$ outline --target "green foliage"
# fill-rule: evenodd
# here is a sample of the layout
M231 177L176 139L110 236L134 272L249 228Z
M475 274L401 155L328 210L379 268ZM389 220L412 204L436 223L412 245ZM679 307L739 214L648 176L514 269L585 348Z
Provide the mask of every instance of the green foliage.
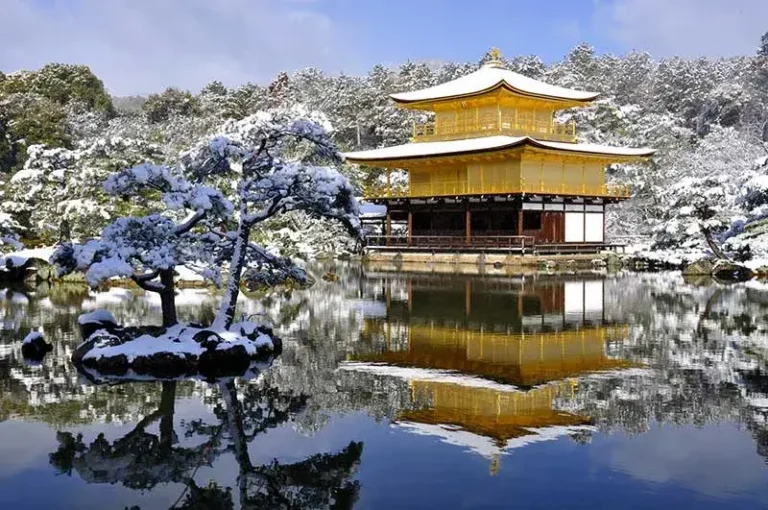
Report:
M163 93L150 95L142 107L143 112L150 123L159 123L167 121L175 116L188 117L199 115L200 109L200 104L198 99L189 92L172 87L168 87Z
M13 140L10 125L10 119L2 114L2 109L0 109L0 172L5 172L14 166L17 156L16 147Z
M83 106L86 110L100 112L110 116L115 113L111 98L107 92L102 81L92 73L88 66L55 63L51 63L34 72L22 71L6 76L4 80L0 80L0 94L10 94L23 92L37 94L63 106L77 103Z
M232 91L227 98L222 113L223 118L230 118L236 120L240 120L257 111L259 106L263 100L265 93L264 88L252 83L248 83Z
M71 138L67 131L66 122L67 113L62 106L41 95L30 93L13 93L6 96L0 95L0 171L5 172L20 168L23 164L27 147L36 144L43 144L55 147L71 147Z
M4 117L9 119L11 135L15 140L24 140L25 145L43 144L55 147L70 147L71 140L65 126L66 113L62 107L48 99L40 95L25 93L8 95L0 105Z
M35 144L43 144L54 147L71 147L71 138L67 128L67 111L73 107L82 110L95 112L110 117L115 113L112 102L101 81L86 66L51 63L36 71L21 71L6 75L0 72L0 171L7 172L21 167L26 154L26 148Z
M221 81L216 80L207 84L201 91L201 95L226 96L228 91Z

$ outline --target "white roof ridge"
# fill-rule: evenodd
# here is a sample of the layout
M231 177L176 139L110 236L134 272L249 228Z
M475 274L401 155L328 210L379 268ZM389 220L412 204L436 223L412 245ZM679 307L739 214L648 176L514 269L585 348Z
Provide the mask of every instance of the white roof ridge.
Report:
M509 88L523 94L555 99L588 102L598 97L600 93L565 88L537 80L504 68L493 65L483 65L477 71L453 80L427 88L414 91L391 94L390 97L397 102L407 103L432 100L436 100L473 95L505 85Z

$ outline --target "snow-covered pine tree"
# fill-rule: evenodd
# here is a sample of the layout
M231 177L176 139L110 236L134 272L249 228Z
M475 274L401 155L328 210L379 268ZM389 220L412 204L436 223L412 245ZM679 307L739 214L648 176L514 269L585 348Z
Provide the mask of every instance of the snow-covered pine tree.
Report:
M121 217L105 228L100 238L80 244L65 243L58 248L51 259L62 275L77 270L85 271L88 284L95 286L112 277L129 277L145 290L160 293L165 327L176 324L174 269L184 265L217 284L221 282L221 266L229 264L228 286L213 327L225 330L232 325L242 276L247 271L249 278L272 284L289 279L305 282L308 276L288 259L274 256L250 240L254 226L278 214L290 211L304 211L312 215L338 219L353 233L359 230L358 212L353 190L346 179L331 166L320 166L320 162L339 163L339 155L324 129L312 118L305 118L294 112L280 111L262 113L226 125L221 134L200 143L185 155L180 166L172 167L144 164L112 174L104 185L107 193L128 199L159 197L158 212L144 216ZM232 201L226 198L219 188L236 182Z

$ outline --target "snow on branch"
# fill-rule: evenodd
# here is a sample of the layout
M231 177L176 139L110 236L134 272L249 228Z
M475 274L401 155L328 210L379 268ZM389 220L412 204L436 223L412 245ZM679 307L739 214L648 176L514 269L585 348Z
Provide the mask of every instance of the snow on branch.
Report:
M164 204L171 210L190 209L196 212L200 220L206 213L220 219L226 219L230 217L234 209L232 204L220 191L210 187L190 182L179 173L168 167L145 163L136 167L124 170L109 177L105 184L106 191L111 194L123 197L127 197L139 194L144 190L155 190L161 193ZM188 227L182 227L181 230L188 230Z
M85 272L87 282L93 287L113 277L124 277L135 278L138 283L145 283L148 279L144 275L154 275L157 271L171 269L195 258L196 248L194 238L176 234L177 225L172 221L158 214L138 218L134 217L120 218L107 227L102 233L101 239L89 241L83 244L63 244L57 248L52 257L52 261L59 269L60 276L75 271Z
M115 173L106 180L104 191L113 196L155 200L158 194L168 213L156 213L148 216L119 218L103 230L101 238L81 244L64 244L57 249L52 259L61 274L73 271L84 271L89 284L93 286L113 277L129 277L144 289L159 292L164 303L164 323L175 324L175 306L173 302L174 268L183 265L217 284L221 283L223 267L229 272L227 290L215 324L226 328L232 323L242 277L255 285L273 285L290 279L301 284L308 282L307 274L287 258L275 256L250 240L252 227L274 215L300 210L311 216L335 219L344 225L352 236L360 238L359 208L350 181L332 166L341 161L338 150L315 115L298 116L296 111L284 111L262 112L237 122L227 122L219 134L202 141L182 156L180 168L144 163ZM187 216L178 221L183 211Z
M360 227L358 205L354 198L354 191L346 178L333 168L316 166L289 162L276 162L274 171L260 179L250 182L244 190L243 198L253 204L255 210L242 219L250 225L260 222L278 213L302 210L313 216L334 218L340 220L352 234L359 235Z

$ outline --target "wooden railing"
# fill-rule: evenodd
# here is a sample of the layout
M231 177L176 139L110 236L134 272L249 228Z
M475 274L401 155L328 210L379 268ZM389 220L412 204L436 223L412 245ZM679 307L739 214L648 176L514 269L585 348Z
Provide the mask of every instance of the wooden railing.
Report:
M473 236L469 238L465 236L435 235L391 236L379 235L377 236L368 236L365 241L369 247L409 247L443 249L457 249L470 247L475 248L484 248L507 249L517 251L533 250L535 246L535 238L530 236Z
M535 236L474 235L468 238L463 235L394 235L390 236L382 235L373 235L365 237L367 248L378 249L426 250L445 250L468 251L474 250L505 251L523 254L554 254L593 253L606 250L615 251L624 250L625 246L621 244L598 242L591 243L583 242L556 242L541 240L537 242Z
M552 121L544 121L529 119L517 119L510 115L501 115L494 118L481 118L464 122L443 121L417 124L413 124L413 142L436 141L498 135L521 136L529 136L540 139L555 141L576 142L576 127L575 122L560 123Z
M388 188L384 187L366 188L363 193L365 199L386 198L422 198L444 196L527 193L532 194L561 195L589 196L619 198L629 198L630 190L627 185L619 184L587 184L549 183L544 181L526 180L498 183L471 183L464 181L438 181L425 184L420 184L411 188Z

